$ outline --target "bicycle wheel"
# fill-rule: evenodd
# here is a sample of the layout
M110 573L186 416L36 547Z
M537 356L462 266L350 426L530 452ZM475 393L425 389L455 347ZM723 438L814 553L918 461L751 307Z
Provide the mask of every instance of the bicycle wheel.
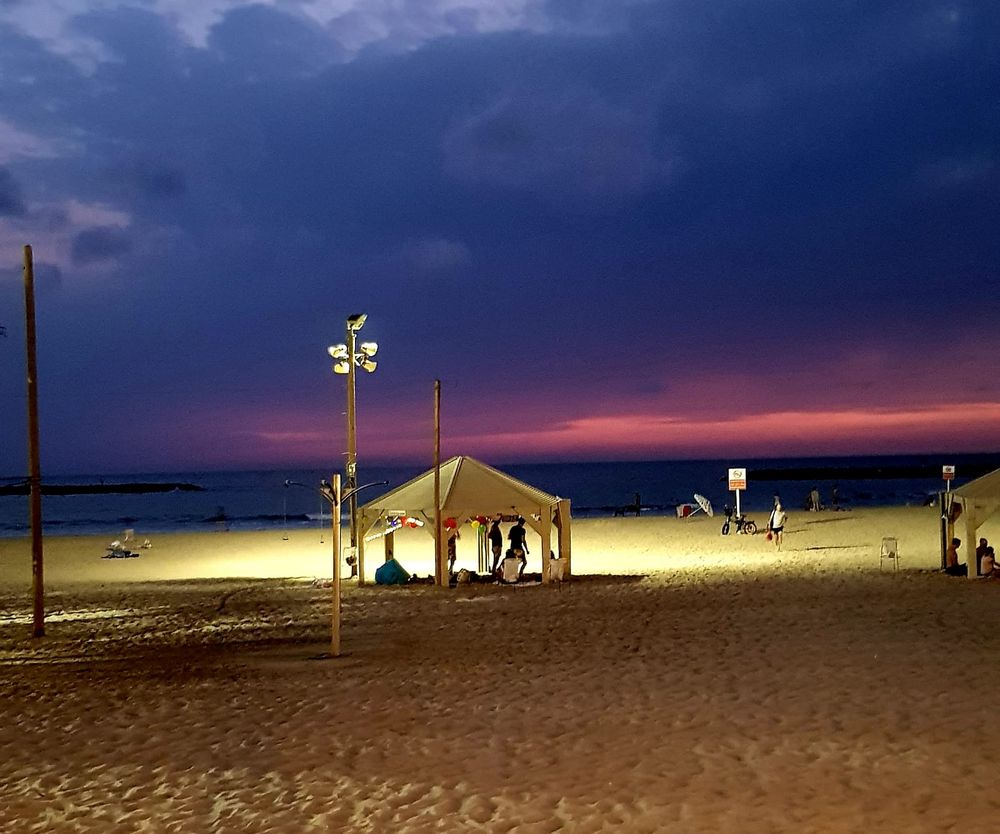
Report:
M721 535L728 535L730 531L730 522L726 521L723 525L721 531Z
M757 527L754 521L747 521L744 526L744 532L749 535L755 535L757 531Z

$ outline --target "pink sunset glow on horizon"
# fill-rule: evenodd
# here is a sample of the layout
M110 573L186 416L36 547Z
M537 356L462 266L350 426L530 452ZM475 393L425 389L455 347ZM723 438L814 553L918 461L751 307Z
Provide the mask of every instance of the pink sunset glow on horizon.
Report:
M494 462L536 462L655 459L740 458L980 452L996 452L1000 403L964 403L916 408L858 408L778 411L707 418L701 415L632 413L584 415L566 420L481 431L477 429L477 410L458 403L445 413L442 429L442 455L467 454ZM346 440L344 417L339 411L266 409L254 412L233 408L204 415L190 414L188 423L163 418L156 427L163 459L152 465L183 469L260 468L296 466L341 468ZM423 463L432 459L434 423L425 409L375 410L370 406L359 410L358 454L368 463ZM190 434L198 426L212 426L203 443L189 441Z

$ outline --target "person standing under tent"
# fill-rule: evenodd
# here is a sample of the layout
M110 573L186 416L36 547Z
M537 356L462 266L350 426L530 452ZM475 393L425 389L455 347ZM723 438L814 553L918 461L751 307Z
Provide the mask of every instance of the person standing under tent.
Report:
M457 556L457 539L461 537L457 528L449 531L447 544L448 560L448 567L449 575L454 574L454 567Z
M488 538L490 542L493 559L492 566L492 573L495 575L499 567L502 555L503 545L503 534L500 528L500 524L502 517L498 512L494 517L490 528L488 532Z
M526 556L529 552L526 545L526 541L525 519L519 515L515 524L510 530L508 534L508 538L510 542L510 549L515 558L521 559L521 567L519 573L519 578L523 576L527 563Z

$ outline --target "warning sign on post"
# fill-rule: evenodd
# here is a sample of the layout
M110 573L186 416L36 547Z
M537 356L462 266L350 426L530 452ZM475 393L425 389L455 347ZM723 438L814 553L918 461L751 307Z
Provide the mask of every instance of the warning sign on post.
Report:
M942 468L942 476L943 480L947 481L951 481L955 478L955 474L956 468L954 465L943 465Z
M746 490L746 468L730 468L728 471L729 491L740 490Z

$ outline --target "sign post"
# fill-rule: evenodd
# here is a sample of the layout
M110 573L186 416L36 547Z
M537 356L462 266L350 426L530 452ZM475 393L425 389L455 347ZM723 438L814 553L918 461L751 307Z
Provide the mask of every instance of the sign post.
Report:
M955 479L956 467L953 465L942 465L942 477L946 484L946 492L950 492L950 487L951 481Z
M746 489L746 468L730 468L728 472L729 491L735 491L736 497L736 518L741 518L740 499L740 491Z

